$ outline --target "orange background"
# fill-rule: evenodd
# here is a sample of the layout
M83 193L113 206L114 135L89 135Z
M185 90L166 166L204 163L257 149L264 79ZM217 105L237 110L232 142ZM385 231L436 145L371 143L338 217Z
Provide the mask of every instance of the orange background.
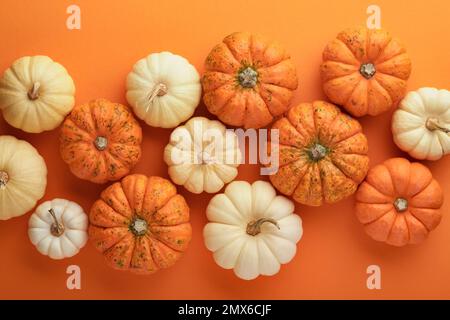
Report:
M272 277L261 277L254 281L246 282L235 277L233 273L217 266L203 244L202 229L206 222L205 208L212 195L194 195L179 187L191 207L193 238L189 251L175 266L151 276L143 277L109 269L103 262L101 255L89 244L75 257L61 261L54 261L38 253L27 237L27 222L30 214L0 223L0 298L171 299L221 298L225 299L386 298L450 298L450 160L449 156L436 162L425 162L446 192L442 223L422 245L396 248L373 241L366 235L353 214L353 197L334 205L315 208L297 205L295 210L303 218L304 236L298 245L298 252L293 261L282 267L280 273ZM325 98L321 90L318 68L324 46L344 27L366 24L366 7L374 1L252 1L120 0L37 1L2 0L0 6L0 72L4 71L15 59L25 55L45 54L64 64L76 83L76 102L81 103L99 97L125 103L125 78L135 62L150 53L167 50L184 56L202 72L204 60L210 49L230 32L245 30L262 33L283 43L296 62L300 84L294 103ZM444 0L398 1L376 0L381 9L382 26L405 43L414 65L409 84L410 91L425 86L450 89L449 76L450 66L448 37L450 30L448 15L450 3ZM74 177L60 158L58 151L58 130L36 135L13 129L0 119L0 134L10 134L32 143L45 158L49 171L47 193L42 201L60 197L79 202L87 212L104 187L80 180ZM405 155L396 148L390 136L390 112L377 117L360 119L369 140L371 166L391 157ZM167 168L163 161L163 149L168 140L171 130L152 128L141 122L144 131L143 158L132 172L167 177ZM366 267L372 264L380 265L382 273L382 290L366 289ZM81 266L82 289L69 291L66 287L66 266L73 264ZM66 27L66 7L74 3L81 7L82 29L70 31ZM238 178L252 182L260 178L258 165L241 165ZM201 103L195 114L212 117Z

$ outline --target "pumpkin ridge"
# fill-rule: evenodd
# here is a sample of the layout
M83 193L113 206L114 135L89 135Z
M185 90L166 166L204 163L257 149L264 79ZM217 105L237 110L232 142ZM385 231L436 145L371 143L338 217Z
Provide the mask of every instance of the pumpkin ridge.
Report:
M413 214L411 210L408 210L404 213L406 213L406 212L410 214L412 218L416 220L424 227L427 232L429 232L433 231L429 229L417 216ZM409 228L409 225L407 221L408 226ZM406 218L405 220L407 220Z
M371 187L376 190L381 194L390 198L396 197L395 196L387 194L388 193L385 193L374 186L368 181L366 179L364 182L368 184ZM391 178L391 184L392 182L392 176ZM393 189L395 190L395 188L393 185Z
M294 158L288 162L284 162L283 164L279 164L279 168L281 168L287 165L289 165L297 161L302 160L302 158L300 155L299 158L296 159ZM295 148L300 154L302 151L302 150L294 146L290 146L279 143L278 145L279 145L291 148Z
M278 259L274 252L274 251L269 245L265 237L259 237L260 241L262 241L277 262L281 264L281 263ZM290 241L289 239L282 238L282 239Z
M242 67L242 64L237 58L231 49L229 45L229 44L224 41L221 42L224 44L224 48L229 51L230 55L230 57L232 57L235 61L236 63Z
M93 137L92 133L87 130L84 129L70 116L64 121L63 125L63 129L64 127L68 130L70 130L70 133L73 133L73 131L71 128L67 126L66 122L68 122L70 123L79 130L86 134L91 138L93 138ZM83 139L75 142L82 142L80 141L86 142L88 142Z
M391 178L392 183L395 194L396 193L395 197L403 197L403 193L398 190L397 189L396 185L394 182L394 176L391 170L390 166L388 166L384 165L388 171ZM405 191L405 195L407 193L411 180L411 164L408 160L408 165L409 167L407 176L408 180L407 186ZM410 196L408 196L408 198L413 198ZM422 191L425 189L421 190ZM405 196L406 198L406 195Z
M223 103L222 107L217 110L212 114L219 116L223 112L225 108L230 102L230 101L239 93L235 92L226 100L227 101ZM210 92L214 92L215 90L214 91L210 91ZM209 112L209 107L208 110Z
M362 61L356 57L356 56L352 50L348 45L348 44L343 41L343 40L339 38L339 34L335 39L343 44L350 53L355 60L356 61L359 63L357 65L355 62L355 66L358 67L359 67L359 65Z
M78 107L74 107L73 111L74 110L78 111L78 109L82 110L84 116L85 115L89 115L91 123L84 122L86 124L86 128L83 128L81 123L78 123L79 120L84 121L79 118L79 114L76 118L75 115L72 111L68 118L82 131L86 132L87 133L91 136L93 136L93 134L92 129L96 129L90 126L90 124L92 123L94 126L93 120L91 116L91 112L90 108L88 104L83 104ZM89 110L84 110L87 109Z
M321 130L323 126L323 122L320 127L319 125L316 117L318 112L319 110L320 112L321 107L317 107L315 103L322 102L324 101L315 101L312 103L313 113L313 122L315 130L315 139L319 140L319 138L321 134ZM334 116L326 125L328 127L334 122L341 112L339 108L334 105L328 104L326 101L326 105L330 105L332 106L334 110L338 110ZM323 143L323 141L319 141L317 142ZM327 143L327 147L329 147L328 145Z
M263 102L265 104L266 108L271 116L274 118L278 115L273 114L272 112L270 107L269 109L268 103L270 100L268 101L261 95L259 86L257 84L254 89L259 97ZM272 95L271 95L271 99L277 99ZM274 84L264 83L265 84L273 85ZM246 104L246 111L247 109L247 102ZM282 88L284 87L276 86Z
M378 221L379 220L381 219L386 215L394 210L395 212L395 208L391 208L393 207L390 208L385 212L375 219L369 222L365 223L363 223L363 226L366 226ZM363 203L365 202L360 202Z
M377 56L372 59L372 61L374 65L378 65L378 59L393 39L389 34L385 34L389 37L390 37L389 41L387 41L379 51ZM372 34L374 33L373 30L369 29L366 43L367 43L366 52L369 52L369 47L372 43Z
M283 56L282 60L279 61L275 63L270 65L260 66L257 68L258 70L270 68L278 65L279 64L280 64L291 59L292 58L288 55L284 57ZM264 83L266 83L265 81ZM267 51L267 48L266 49Z
M387 233L386 240L388 239L390 235L395 224L395 220L397 219L397 213L396 213L394 208L393 208L390 210L381 217L380 217L372 222L367 224L364 224L364 226L367 226L376 222L383 217L392 212L394 213L395 217L395 218L392 223L389 229L389 232Z
M186 251L176 249L171 246L172 245L168 243L154 233L153 233L151 229L151 225L148 226L150 226L149 231L145 236L149 237L150 238L154 241L161 243L168 247L174 251L181 253L183 253ZM169 228L173 226L187 225L191 225L190 224L189 222L183 222L185 223L180 223L176 225L162 226L164 225L157 225L155 226Z
M356 179L350 176L343 170L342 170L340 165L335 162L334 157L333 158L330 154L329 159L329 160L333 166L334 166L346 177L352 181L357 185L362 181L354 180ZM357 156L361 156L363 155L359 155ZM361 179L364 180L364 179L365 178Z
M232 77L224 83L223 83L217 87L213 89L209 90L204 90L204 94L210 92L214 92L216 90L223 88L223 87L229 85L233 85L235 83L235 79L236 78ZM219 71L208 71L204 74L212 72L219 72L224 74L229 75L229 74Z
M130 219L130 218L126 216L119 212L109 204L102 198L98 199L103 202L106 206L112 210L112 211L120 216L121 216L127 220L128 223ZM106 227L102 227L100 228L104 228ZM128 205L129 207L129 204Z
M350 92L349 96L345 99L345 103L342 104L342 106L348 105L353 95L353 94L358 86L360 81L362 81L361 78L360 80L356 82L353 88ZM359 74L358 77L360 77ZM352 75L354 74L349 74ZM369 82L371 81L366 81Z
M11 72L12 76L15 78L16 82L13 86L20 85L22 90L27 90L27 89L23 83L25 79L21 79L18 74L16 69L16 65L12 65L10 69L8 69L12 71Z
M149 243L149 248L148 253L149 251L150 256L154 263L157 268L157 270L164 269L164 267L160 265L160 263L158 259L155 259L154 254L154 250L151 249L158 245L154 242L159 242L157 243L165 246L166 245L153 237L150 237L148 233L147 234L143 236L146 237L148 239ZM179 252L173 249L169 247L172 250L176 252Z
M317 163L313 163L312 166L316 167L318 172L318 177L320 181L320 188L321 186L320 193L320 198L321 198L320 202L321 204L325 201L324 190L324 180L322 179L321 172L319 165L319 162L315 162ZM309 185L310 187L313 182L313 175L310 175L310 181ZM311 170L311 164L309 164L309 166L307 170ZM309 196L311 194L310 191L312 189L309 189L308 192ZM324 160L326 159L325 157ZM301 181L303 178L302 176L302 178Z
M285 116L287 117L284 117L296 132L306 141L313 139L315 138L313 137L306 137L299 131L295 125L291 120L289 116ZM278 144L296 148L300 150L301 149L296 146L288 145L280 143ZM312 117L313 121L314 130L316 131L315 117L314 116ZM274 124L277 122L278 122L277 120ZM317 135L317 131L315 134ZM280 120L284 118L279 119ZM306 129L305 131L307 131ZM272 126L273 128L273 125Z
M388 235L388 239L387 237L388 240L390 236L394 226L397 219L403 219L404 223L405 226L406 224L406 233L408 237L407 241L404 243L408 244L410 240L410 233L409 226L403 213L399 214L397 213L396 217L392 225L392 227ZM389 244L388 241L387 243Z
M381 57L385 50L392 41L397 41L393 38L391 38L389 42L384 46L382 50L380 50L378 57L374 60L374 64L381 64L386 62L402 54L403 54L407 53L405 49L401 50L397 53L390 57L384 60L379 61L378 59Z
M104 255L106 255L111 251L124 240L128 235L129 237L129 233L126 233L120 240L109 248L104 251L103 252ZM130 263L126 264L125 264L118 270L123 270L125 271L130 269L131 258L132 256L130 258ZM116 265L113 260L107 259L107 263L115 269L119 269L116 267ZM134 252L135 245L135 241L133 236L132 241L130 241L130 243L133 247L131 251L132 252ZM124 253L122 252L121 252L122 254Z
M362 129L359 123L357 122L356 122L359 126L359 128L354 132L350 135L342 138L339 140L327 141L327 144L331 146L329 147L332 148L336 146L338 144L348 139L349 139L362 132ZM342 114L339 114L330 122L329 127L334 127L336 121L338 121L341 115ZM353 122L355 122L351 120L354 120L352 117L350 121Z
M361 131L363 130L358 130L358 131L347 137L341 139L334 143L334 144L332 147L332 149L336 149L338 146L340 144L364 132ZM338 153L345 154L352 155L350 154L359 155L367 155L367 152L366 154L358 153L353 153L355 152L349 153L340 152ZM334 150L332 150L332 152L337 152Z
M396 97L393 97L390 91L385 87L386 83L382 81L379 81L380 75L382 80L384 78L382 77L391 78L400 81L404 83L404 90L406 90L407 81L403 79L397 77L384 73L381 72L373 76L377 80L377 82L382 88L386 90L391 98L392 102L395 103L402 99L393 99Z
M169 198L167 200L161 207L154 210L147 215L146 216L146 217L150 217L165 207L172 199L178 195L180 194L176 193ZM144 218L142 219L146 220L149 226L153 225L160 226L175 226L186 223L189 223L189 220L188 222L184 222L171 225L162 225L158 224L154 221L149 221L148 222L149 218ZM146 191L147 193L147 188ZM145 196L144 197L145 199Z

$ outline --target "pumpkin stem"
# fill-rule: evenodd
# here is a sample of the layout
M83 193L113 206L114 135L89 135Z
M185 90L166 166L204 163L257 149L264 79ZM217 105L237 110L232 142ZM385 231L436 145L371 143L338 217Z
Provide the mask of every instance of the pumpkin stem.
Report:
M361 64L359 71L362 76L367 79L369 79L373 77L376 72L376 70L375 65L369 62L370 63L367 63Z
M130 231L136 236L142 236L146 234L147 232L148 226L147 221L141 218L134 218L129 227Z
M162 83L159 83L153 87L151 92L150 93L149 97L149 101L151 104L156 96L163 96L168 93L168 89L166 85Z
M438 130L442 131L445 133L450 133L450 129L440 125L438 119L434 118L428 118L426 122L426 128L431 131Z
M34 82L32 88L29 90L27 94L29 99L31 100L35 100L38 99L39 96L40 82Z
M258 75L257 71L250 67L245 67L239 71L237 78L240 85L245 88L252 88L256 86L258 79Z
M397 212L403 212L407 210L408 208L408 201L406 199L399 197L394 202L394 206Z
M59 237L63 234L65 229L62 223L59 223L59 222L56 217L54 210L52 208L48 210L53 219L54 223L51 225L50 230L52 235L58 237Z
M0 171L0 189L4 189L6 186L9 180L9 176L7 172L3 171Z
M319 143L315 142L315 144L314 142L307 151L309 158L313 161L318 161L322 159L327 155L329 151L328 148L327 148Z
M255 236L261 232L261 228L262 224L266 223L266 222L270 223L274 225L279 229L280 229L278 222L273 219L269 218L261 218L259 219L248 223L246 230L247 234L252 235L250 236Z
M105 150L108 144L108 140L105 137L101 136L97 136L94 142L95 147L100 151L101 151Z

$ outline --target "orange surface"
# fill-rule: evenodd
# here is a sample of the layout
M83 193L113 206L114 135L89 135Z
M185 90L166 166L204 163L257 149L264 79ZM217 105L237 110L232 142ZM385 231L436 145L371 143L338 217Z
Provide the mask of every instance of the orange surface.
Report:
M304 236L298 245L298 255L274 277L260 277L256 281L246 282L235 277L233 273L219 268L203 244L202 229L206 222L205 209L211 195L194 195L178 187L190 204L193 229L193 240L187 254L172 268L147 277L137 276L112 270L103 263L102 256L89 244L75 257L61 261L54 261L38 253L27 237L27 222L30 214L0 223L0 298L112 298L165 299L176 298L273 299L334 298L450 298L450 160L449 156L436 162L425 162L446 192L442 223L422 245L398 248L375 242L366 236L353 211L354 198L350 198L335 205L313 208L297 205L295 210L303 218ZM25 55L46 54L64 65L75 80L77 104L99 97L125 103L125 79L134 62L152 52L168 50L186 57L202 72L205 56L213 46L229 33L242 30L260 32L283 43L297 64L300 85L293 103L325 98L321 90L318 70L324 45L344 27L366 24L366 7L374 1L243 1L127 0L30 1L20 0L2 0L0 6L0 71L5 70L15 59ZM376 0L381 9L382 25L405 43L413 63L413 71L409 83L410 90L426 86L450 89L449 76L450 65L448 36L450 29L448 15L450 3L444 0L396 1ZM80 203L87 211L104 187L79 180L72 175L58 155L58 130L37 135L27 134L12 128L0 119L0 133L13 135L31 142L45 158L49 169L49 182L44 200L63 197ZM393 143L390 131L391 112L374 118L366 117L360 120L369 139L371 165L377 164L390 157L405 156ZM163 149L168 140L171 130L151 128L142 123L144 130L143 158L133 171L167 178L167 168L163 161ZM80 265L82 274L82 289L69 291L66 287L66 267L71 264ZM82 29L71 31L66 28L66 7L73 3L81 6ZM366 267L371 264L380 265L382 273L382 290L366 289ZM259 178L257 165L241 165L238 178L253 182ZM196 115L208 115L203 104L197 110Z

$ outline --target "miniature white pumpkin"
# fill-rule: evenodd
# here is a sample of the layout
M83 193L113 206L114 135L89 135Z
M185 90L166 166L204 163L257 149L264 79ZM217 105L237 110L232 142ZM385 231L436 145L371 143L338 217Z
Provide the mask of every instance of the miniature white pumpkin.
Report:
M47 56L25 56L15 61L10 68L6 70L3 76L0 80L0 108L2 111L4 119L11 125L24 131L32 133L39 133L47 130L51 130L59 126L66 116L73 108L75 101L74 97L75 91L75 87L72 79L64 67Z
M197 194L203 192L214 193L219 191L225 184L230 182L237 176L238 172L237 168L241 160L241 153L239 147L238 138L236 134L225 127L221 122L201 117L194 117L184 125L177 128L172 132L169 144L165 147L164 158L169 167L168 172L173 182L179 185L183 185L189 191Z
M71 257L77 254L82 247L86 244L88 237L87 231L88 225L88 218L81 207L76 203L63 199L53 199L55 200L45 202L38 206L35 213L30 217L28 233L30 239L40 253L48 256L53 259L61 259Z
M244 181L235 181L226 186L225 193L214 196L207 207L207 215L209 222L204 229L204 239L207 248L214 253L214 259L219 266L226 269L234 269L234 273L240 278L250 280L262 275L274 275L280 270L280 264L288 263L296 255L296 243L301 239L303 231L301 218L293 213L294 205L292 201L282 196L277 196L275 190L270 183L263 181L256 181L252 185Z
M392 129L394 141L399 148L408 153L413 157L417 159L437 160L450 152L450 91L443 89L439 90L435 88L421 88L416 91L409 92L400 103L399 109L395 111L392 121Z
M126 95L128 102L133 108L136 115L150 126L166 128L173 128L191 117L199 103L201 95L201 89L200 78L198 73L194 66L189 63L184 57L167 52L154 53L138 61L134 66L127 78L127 91Z
M33 146L24 140L19 140L12 136L0 136L0 220L5 220L25 214L35 206L37 201L43 197L46 189L47 181L47 168L44 160Z

